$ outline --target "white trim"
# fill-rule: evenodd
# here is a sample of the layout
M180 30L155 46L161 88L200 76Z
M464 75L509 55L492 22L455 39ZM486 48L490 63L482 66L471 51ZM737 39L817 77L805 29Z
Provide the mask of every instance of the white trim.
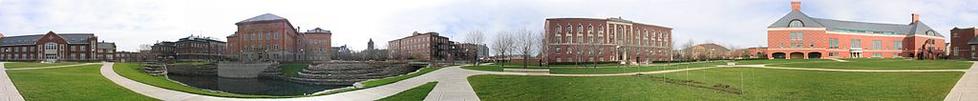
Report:
M841 32L830 31L826 31L826 34L831 34L848 35L852 35L869 36L873 36L890 37L908 37L905 35L892 35L876 34L860 33Z
M942 39L946 39L944 37L940 37L936 36L924 35L916 34L913 36L918 37L924 37L929 38Z
M810 27L793 27L789 28L769 28L766 30L772 31L789 30L826 30L826 28Z

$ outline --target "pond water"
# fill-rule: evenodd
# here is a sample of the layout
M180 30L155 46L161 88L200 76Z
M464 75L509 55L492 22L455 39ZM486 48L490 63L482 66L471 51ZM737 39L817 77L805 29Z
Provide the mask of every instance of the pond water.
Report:
M217 76L197 76L175 75L168 75L169 79L177 81L196 88L207 89L232 93L255 95L263 95L286 96L310 94L325 90L350 86L351 85L320 85L302 84L283 80L269 79L241 79L221 78Z

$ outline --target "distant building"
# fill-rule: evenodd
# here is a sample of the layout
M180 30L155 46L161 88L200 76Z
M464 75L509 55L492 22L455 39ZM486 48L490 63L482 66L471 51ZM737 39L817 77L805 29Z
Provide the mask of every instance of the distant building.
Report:
M978 36L978 30L975 29L975 27L965 28L960 28L956 27L951 30L950 51L950 57L958 59L978 59Z
M373 60L378 61L387 60L389 56L388 54L388 50L386 49L377 49L375 46L374 41L371 40L373 39L370 39L367 44L367 49L364 50L358 53L364 58L360 60Z
M544 64L553 63L584 62L610 62L628 64L649 63L653 61L671 61L670 54L672 47L671 28L648 24L638 23L618 18L596 19L588 18L552 18L546 19L544 41L542 55Z
M99 60L106 61L115 61L116 59L115 55L116 53L116 47L115 43L103 42L98 42L96 46L96 53L95 58Z
M114 54L115 56L116 61L121 62L128 62L143 61L140 59L142 59L141 55L138 54L141 54L137 52L119 51Z
M484 51L488 51L488 50L485 45L474 44L470 43L456 43L452 45L454 46L451 50L453 50L454 56L457 59L455 60L471 61L481 57L487 57L481 55L488 55L488 53ZM487 53L485 54L480 54L482 53Z
M226 42L215 40L211 38L207 37L193 36L182 38L177 41L173 42L166 41L157 43L152 46L152 51L156 56L154 57L165 58L169 58L177 60L205 61L210 61L223 60L227 57L223 55L226 48Z
M332 56L331 54L331 59L336 60L354 60L353 51L348 48L347 45L343 45L339 47L332 47L331 50Z
M791 1L791 11L783 17L767 27L768 51L768 58L777 59L810 59L833 58L858 58L873 57L884 58L903 57L936 58L944 54L945 38L939 33L920 21L920 15L915 13L911 14L912 18L908 24L890 24L847 21L828 19L810 17L800 10L801 1Z
M703 44L695 45L682 50L685 51L689 52L688 58L692 60L707 60L722 59L726 59L730 57L730 50L722 46L712 43L707 43Z
M452 42L448 38L443 36L439 36L437 32L431 32L423 33L413 32L411 35L400 39L389 41L388 48L389 55L391 59L400 59L430 61L436 61L447 60L451 54L450 50Z
M332 33L328 30L324 30L320 28L315 28L303 33L302 35L304 39L302 41L305 48L301 49L301 53L305 53L305 56L300 56L309 61L326 61L331 60L330 52L332 47L331 46L331 35Z
M0 60L9 61L13 60L28 61L36 61L38 60L53 61L67 60L72 61L79 61L102 60L96 57L99 53L96 52L98 45L97 37L92 33L64 33L58 34L53 32L49 32L45 34L0 37Z
M324 53L330 50L331 32L318 28L301 33L285 18L272 14L265 14L254 17L235 23L238 29L234 34L227 37L228 41L228 46L227 55L240 58L261 53L268 55L270 60L279 61L300 61L302 60L317 61L329 60L329 53Z

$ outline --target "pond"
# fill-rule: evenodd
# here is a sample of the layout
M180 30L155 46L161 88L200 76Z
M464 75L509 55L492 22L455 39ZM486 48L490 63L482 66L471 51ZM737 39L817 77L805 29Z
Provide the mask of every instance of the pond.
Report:
M260 95L287 96L312 94L323 90L346 87L351 85L316 85L306 84L274 79L263 79L259 78L255 79L241 79L221 78L217 76L198 76L176 75L168 75L169 79L177 81L193 87L239 94Z

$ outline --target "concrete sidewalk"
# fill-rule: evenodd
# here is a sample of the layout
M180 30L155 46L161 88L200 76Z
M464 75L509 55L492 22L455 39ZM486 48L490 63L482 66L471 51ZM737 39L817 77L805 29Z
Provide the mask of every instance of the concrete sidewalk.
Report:
M973 62L973 64L969 70L969 71L965 72L965 73L951 90L947 96L945 97L944 101L978 101L978 62Z
M24 99L21 94L20 95L16 87L11 80L6 72L5 67L2 65L5 63L0 62L0 87L1 85L0 89L0 101L24 101Z

